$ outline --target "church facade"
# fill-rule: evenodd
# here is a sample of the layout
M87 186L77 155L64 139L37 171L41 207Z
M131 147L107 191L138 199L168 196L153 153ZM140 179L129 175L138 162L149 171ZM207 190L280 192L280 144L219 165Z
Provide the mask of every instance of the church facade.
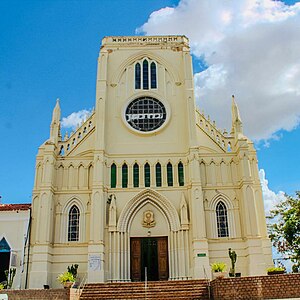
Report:
M261 187L258 174L257 157L253 144L243 133L242 123L236 103L232 98L232 128L230 133L219 130L214 123L195 107L192 64L188 40L185 36L150 36L144 37L126 36L122 37L107 37L103 39L98 61L95 110L75 131L62 137L60 130L60 111L59 100L54 108L49 138L39 149L36 160L36 174L33 192L29 287L57 286L56 277L69 265L77 263L80 279L87 278L87 282L129 281L158 280L175 280L211 277L210 264L216 261L226 262L229 268L228 248L234 249L238 256L236 270L244 275L265 274L268 266L272 264L271 245L267 235Z

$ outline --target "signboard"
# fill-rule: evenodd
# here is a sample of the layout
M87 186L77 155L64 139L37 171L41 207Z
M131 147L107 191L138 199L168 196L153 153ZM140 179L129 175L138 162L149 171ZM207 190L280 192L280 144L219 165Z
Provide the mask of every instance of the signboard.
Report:
M90 255L89 258L89 270L94 271L100 271L101 269L101 260L100 255Z
M206 257L206 253L197 253L197 257Z

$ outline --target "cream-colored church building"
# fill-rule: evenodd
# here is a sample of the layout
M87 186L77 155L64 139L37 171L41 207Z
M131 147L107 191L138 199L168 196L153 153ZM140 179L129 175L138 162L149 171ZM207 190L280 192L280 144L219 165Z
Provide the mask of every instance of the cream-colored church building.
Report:
M146 271L148 280L175 280L211 277L211 263L218 261L226 262L229 268L228 248L234 249L238 255L236 271L246 275L265 274L268 266L272 264L271 247L267 234L261 187L258 174L257 157L253 144L243 133L242 123L234 97L232 101L232 127L229 133L218 129L215 124L195 107L192 64L188 39L184 36L125 36L121 37L107 37L103 39L98 61L95 110L75 131L62 137L60 130L61 113L58 100L53 112L49 140L40 146L36 160L36 174L33 192L31 241L29 275L29 287L34 288L48 284L53 287L59 285L55 278L69 265L78 263L81 280L86 276L88 282L125 281L144 281Z

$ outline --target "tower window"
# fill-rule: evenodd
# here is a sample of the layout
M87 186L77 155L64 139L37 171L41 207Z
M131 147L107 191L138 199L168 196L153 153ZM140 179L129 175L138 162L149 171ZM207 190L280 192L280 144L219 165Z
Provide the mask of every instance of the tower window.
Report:
M228 237L229 235L228 225L227 210L225 204L221 201L217 204L216 208L217 226L218 233L218 237Z
M145 187L150 187L150 166L147 162L144 167L144 175L145 183Z
M136 162L133 167L133 186L135 187L139 187L139 166Z
M148 61L145 59L143 62L143 89L145 90L149 89L149 74L148 65Z
M162 182L161 169L161 165L162 164L158 163L156 165L156 185L157 187L161 187L162 186Z
M173 171L172 164L169 162L167 165L167 182L168 186L173 186Z
M158 88L157 87L157 65L155 61L152 61L147 58L145 58L142 60L135 63L134 69L135 81L134 79L135 85L135 89L139 89L148 90L149 88L154 89Z
M79 239L79 221L80 213L78 207L75 205L73 205L70 210L69 212L68 229L68 241L78 241Z
M111 166L111 188L116 188L117 178L117 169L115 164L113 163Z
M122 167L122 188L127 188L128 184L128 168L126 163L124 163Z
M136 63L135 68L135 89L141 89L141 67L140 63Z
M182 162L179 162L178 167L178 176L179 186L184 186L184 170Z
M156 89L157 87L156 72L156 65L153 61L150 66L150 70L151 82L151 89Z

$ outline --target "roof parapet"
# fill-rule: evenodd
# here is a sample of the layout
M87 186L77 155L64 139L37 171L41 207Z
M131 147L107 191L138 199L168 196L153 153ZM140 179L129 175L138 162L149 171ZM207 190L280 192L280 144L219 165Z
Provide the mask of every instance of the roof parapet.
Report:
M114 46L119 45L117 46L138 45L136 46L145 45L169 45L167 44L174 46L175 44L179 45L183 45L187 47L189 47L189 40L186 36L182 35L170 35L166 36L112 36L104 37L102 40L102 46Z

